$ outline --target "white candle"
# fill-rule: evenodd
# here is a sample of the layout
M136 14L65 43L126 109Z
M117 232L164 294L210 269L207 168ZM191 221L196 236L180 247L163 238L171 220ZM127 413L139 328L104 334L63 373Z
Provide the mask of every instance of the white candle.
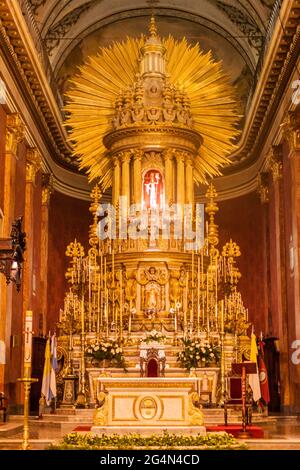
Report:
M29 366L31 366L32 352L32 321L33 323L32 315L32 311L26 311L25 324L25 329L24 333L25 337L24 356L24 365L28 367Z

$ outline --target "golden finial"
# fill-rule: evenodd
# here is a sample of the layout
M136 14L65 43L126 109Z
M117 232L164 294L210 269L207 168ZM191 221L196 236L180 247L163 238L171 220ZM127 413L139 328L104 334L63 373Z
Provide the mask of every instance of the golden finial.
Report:
M149 30L151 38L152 37L157 37L157 28L155 18L153 14L151 17Z
M73 243L72 241L67 247L66 251L66 255L67 257L76 258L84 257L84 249L80 242L77 242L76 238Z
M214 247L217 246L219 242L218 233L218 226L219 225L215 224L214 218L219 209L218 206L214 200L217 196L217 193L215 188L212 183L211 183L207 192L206 195L208 202L206 205L205 211L208 215L210 220L209 219L208 228L208 243Z

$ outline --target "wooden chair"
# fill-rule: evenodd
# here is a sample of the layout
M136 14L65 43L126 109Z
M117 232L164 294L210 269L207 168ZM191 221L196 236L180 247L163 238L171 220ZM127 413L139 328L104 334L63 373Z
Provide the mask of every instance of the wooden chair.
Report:
M226 427L228 424L228 408L238 409L242 409L242 376L231 376L227 378L227 391L224 398L224 423ZM248 386L247 390L246 399L246 424L251 426L252 422L252 409L253 403L252 392L251 387Z
M2 417L3 422L6 422L7 420L7 400L3 392L0 392L0 417L2 413Z

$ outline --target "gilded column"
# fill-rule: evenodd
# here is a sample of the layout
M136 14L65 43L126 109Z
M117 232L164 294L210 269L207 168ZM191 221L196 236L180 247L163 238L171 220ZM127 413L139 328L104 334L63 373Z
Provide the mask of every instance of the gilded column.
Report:
M165 165L165 201L166 205L171 205L174 201L174 193L173 182L174 178L173 171L173 164L174 150L172 149L168 149L163 153Z
M120 192L120 183L121 173L120 164L121 166L120 160L118 156L114 156L113 159L113 176L112 197L112 203L114 207L118 207L117 206L119 200Z
M43 320L43 335L46 335L47 331L47 302L48 284L47 280L48 268L48 249L49 227L49 210L51 194L53 193L53 176L45 172L42 176L42 204L41 211L42 209L41 218L41 265L40 269L41 289L41 308Z
M186 156L185 164L186 190L186 203L189 204L194 204L194 188L193 167L193 163L192 159L190 155Z
M18 145L23 140L25 128L23 123L19 114L12 114L7 116L5 157L4 174L3 226L2 233L2 237L9 237L11 232L12 223L15 218L16 176L17 157ZM7 287L5 277L1 274L0 283L1 294L0 329L0 390L8 392L5 388L5 366L6 358L9 352L9 348L11 332L12 312L12 285Z
M184 156L182 152L178 152L176 155L177 165L177 201L175 201L179 204L184 204L185 202L185 171Z
M142 161L143 151L138 149L133 151L133 202L136 204L141 204L142 200L142 177L141 179L142 171Z
M121 195L127 197L127 205L130 205L130 165L131 153L128 151L121 153L122 169L122 182Z

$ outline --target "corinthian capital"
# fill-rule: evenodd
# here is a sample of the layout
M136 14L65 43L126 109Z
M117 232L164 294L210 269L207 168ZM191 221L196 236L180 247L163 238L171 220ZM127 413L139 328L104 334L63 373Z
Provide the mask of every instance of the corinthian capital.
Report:
M270 152L267 157L267 166L269 170L272 174L273 181L274 183L279 180L282 176L283 163L282 159L283 159L281 144L277 146L272 146Z
M26 182L33 183L35 182L36 175L39 170L40 170L41 166L41 157L39 151L35 148L31 148L27 150L26 157Z
M6 152L9 152L15 155L17 154L17 148L19 143L23 140L24 136L25 127L23 123L19 114L15 113L7 116L6 131Z
M120 152L120 158L123 164L124 163L129 163L131 158L132 154L131 150L126 151Z
M290 111L284 119L281 125L283 133L285 139L288 143L291 151L300 150L300 110L299 106L295 111Z
M43 173L42 176L42 205L44 206L48 206L50 202L50 197L53 192L54 192L53 185L53 178L52 174L47 173Z

